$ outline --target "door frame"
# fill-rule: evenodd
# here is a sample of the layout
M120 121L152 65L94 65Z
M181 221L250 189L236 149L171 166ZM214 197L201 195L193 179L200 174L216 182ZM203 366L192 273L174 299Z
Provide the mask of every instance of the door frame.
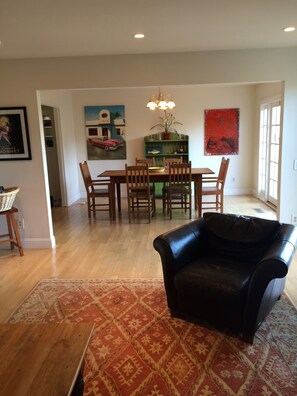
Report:
M281 164L282 142L283 120L283 103L281 95L276 96L267 98L261 100L259 104L259 125L258 129L259 137L259 148L258 171L258 198L260 199L268 205L275 209L279 207L280 192L281 174ZM269 187L268 186L269 181L268 177L269 171L268 167L269 165L268 161L268 157L270 157L270 146L271 116L271 105L276 102L279 102L281 110L280 113L280 132L279 143L278 166L278 173L277 200L276 204L268 200ZM265 188L264 191L261 187L261 183L260 178L261 178L260 171L261 167L260 163L261 159L261 116L262 106L266 104L269 106L269 119L268 123L269 135L269 142L266 146L266 152L265 175Z

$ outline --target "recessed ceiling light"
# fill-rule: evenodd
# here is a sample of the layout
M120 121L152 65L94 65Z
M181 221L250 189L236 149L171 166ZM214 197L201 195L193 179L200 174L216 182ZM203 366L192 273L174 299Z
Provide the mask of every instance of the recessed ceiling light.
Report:
M144 38L145 37L144 34L140 33L136 33L138 34L134 34L134 37L140 39L140 38Z
M283 31L286 32L290 32L295 31L295 27L291 26L289 27L283 28Z

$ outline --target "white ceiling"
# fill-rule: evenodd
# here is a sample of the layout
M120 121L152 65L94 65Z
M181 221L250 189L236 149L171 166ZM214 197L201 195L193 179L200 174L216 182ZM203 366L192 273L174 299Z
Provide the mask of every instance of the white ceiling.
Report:
M297 26L297 0L0 0L0 59L19 58L127 54L155 53L256 48L291 47L297 45L297 30L292 33L283 33L282 28L292 25ZM140 31L147 37L137 41L132 35Z

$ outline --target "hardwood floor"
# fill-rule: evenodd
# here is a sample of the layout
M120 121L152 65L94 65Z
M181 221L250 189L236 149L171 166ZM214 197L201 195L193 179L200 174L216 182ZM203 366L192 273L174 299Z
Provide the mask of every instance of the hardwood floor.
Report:
M162 214L161 200L157 200L157 214L149 225L146 218L136 220L129 225L126 209L127 203L123 200L123 211L120 219L110 222L108 212L100 212L95 220L87 218L87 207L82 200L68 208L53 208L54 230L57 244L56 249L25 249L25 255L20 257L17 250L11 251L8 245L2 245L0 252L0 321L4 321L37 283L40 279L51 278L71 279L128 278L162 278L162 271L159 256L152 246L153 239L160 234L188 222L188 216L180 211L174 211L172 220ZM251 196L226 196L225 201L225 213L238 213L273 219L276 215L270 208ZM293 302L297 305L297 276L296 255L290 269L287 279L286 291Z

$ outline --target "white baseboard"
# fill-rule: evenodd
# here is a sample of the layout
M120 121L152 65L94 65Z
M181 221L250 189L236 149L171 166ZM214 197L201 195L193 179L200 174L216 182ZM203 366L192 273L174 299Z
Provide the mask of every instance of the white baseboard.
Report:
M24 249L27 248L37 249L41 249L45 248L48 249L52 249L56 247L55 237L50 238L28 238L22 239L22 244Z
M77 194L69 199L68 200L67 206L70 206L76 202L81 198L86 198L86 192L85 195L84 193L85 197L81 197L81 195L79 194Z
M226 189L225 187L224 194L227 195L253 195L253 190L249 188L230 188Z

